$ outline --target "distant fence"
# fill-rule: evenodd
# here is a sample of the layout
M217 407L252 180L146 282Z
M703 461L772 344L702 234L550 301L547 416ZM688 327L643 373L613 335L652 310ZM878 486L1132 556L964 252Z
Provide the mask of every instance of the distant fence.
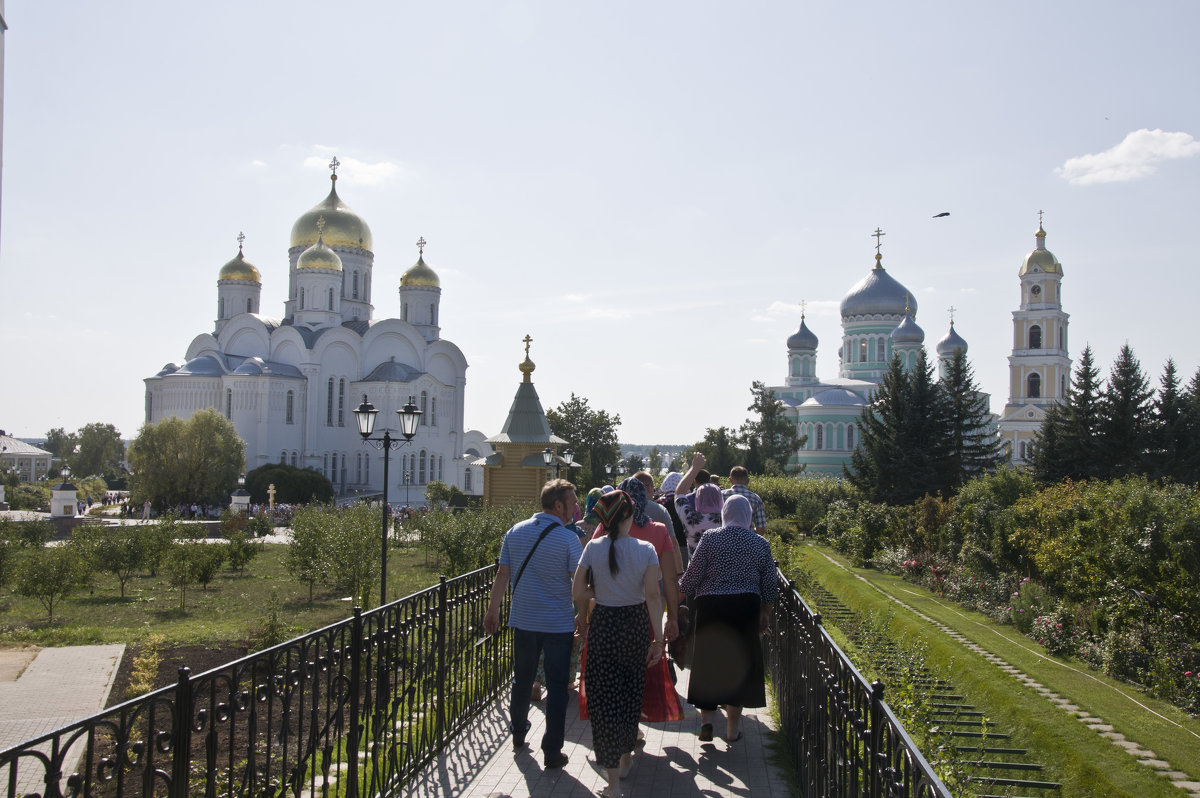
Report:
M440 583L428 589L309 634L196 676L181 668L177 683L0 752L0 788L5 796L166 796L170 798L234 796L295 796L331 798L386 795L396 791L439 753L453 735L472 722L511 680L511 636L507 629L492 637L479 631L495 572L494 565Z
M822 626L820 616L808 607L790 581L779 571L780 598L764 643L767 666L772 676L782 726L797 772L797 779L803 796L886 796L890 798L949 798L950 794L884 700L884 687L880 682L868 683Z

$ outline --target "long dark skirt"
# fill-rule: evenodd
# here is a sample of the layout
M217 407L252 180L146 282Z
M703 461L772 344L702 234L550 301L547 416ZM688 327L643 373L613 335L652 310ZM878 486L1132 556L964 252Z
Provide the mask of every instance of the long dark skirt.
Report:
M592 613L588 630L586 675L587 707L592 726L593 744L597 760L605 768L619 767L621 756L634 750L646 679L646 661L650 640L649 616L645 604L620 607L596 606Z
M723 704L752 708L765 706L764 666L759 630L760 599L757 593L698 597L693 605L695 622L694 648L687 701L701 710L713 710Z

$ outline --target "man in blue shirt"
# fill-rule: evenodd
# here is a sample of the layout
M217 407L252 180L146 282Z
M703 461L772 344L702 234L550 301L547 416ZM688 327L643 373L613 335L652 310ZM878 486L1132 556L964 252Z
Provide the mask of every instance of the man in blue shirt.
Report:
M578 505L575 487L564 479L548 481L541 491L542 512L508 530L503 541L498 568L483 625L489 635L499 630L499 608L511 581L513 588L508 625L513 628L514 678L509 711L515 751L524 748L532 686L540 654L544 656L544 668L547 682L546 727L541 744L546 768L560 768L569 761L563 750L570 658L577 622L572 602L571 583L583 549L578 536L564 525L573 521Z

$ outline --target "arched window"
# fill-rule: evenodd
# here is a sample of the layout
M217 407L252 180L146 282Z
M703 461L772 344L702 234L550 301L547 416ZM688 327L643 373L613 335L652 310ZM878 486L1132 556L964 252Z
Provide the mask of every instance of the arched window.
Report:
M344 414L345 394L346 380L343 378L339 380L338 389L337 425L340 427L344 427Z
M279 463L286 466L288 458L288 454L286 450L281 451L281 455Z
M251 314L252 310L252 298L247 298L246 305L246 312Z
M858 358L859 362L867 362L869 358L869 346L868 342L865 338L860 340L859 345L859 354Z
M361 452L356 455L356 460L355 483L361 483L362 479L362 454Z
M323 456L322 474L328 478L329 470L329 455L327 451Z
M428 424L429 414L427 413L428 395L426 391L422 391L420 395L420 409L422 414L420 417L420 424L425 427Z
M852 450L855 448L854 439L855 427L852 425L848 425L846 435L847 449Z
M464 490L469 493L472 489L472 471L469 465L464 472Z
M286 393L285 408L285 423L290 425L294 423L294 391L290 390Z
M225 319L225 309L224 298L220 297L218 300L218 319Z
M359 273L355 271L352 277L352 298L357 299L359 295Z
M431 417L430 422L431 426L437 426L437 412L436 397L432 397L430 401L430 413Z
M293 450L291 454L291 467L298 467L298 451Z
M1039 374L1035 373L1029 375L1027 382L1027 397L1032 398L1040 398L1041 394L1041 378Z
M232 390L227 388L226 390L225 403L225 414L227 419L231 419L232 411Z
M333 426L334 394L334 379L330 377L327 383L327 403L326 426Z
M886 362L886 343L885 338L881 337L877 339L877 353L876 360L880 362Z
M815 448L821 451L824 447L824 425L816 425L815 433Z
M1041 327L1037 325L1033 325L1029 330L1029 344L1028 348L1033 349L1040 349L1042 346L1042 332Z
M331 456L331 465L329 478L331 482L336 484L338 481L338 455L335 451Z
M408 315L408 303L403 303L402 308L402 321L408 321L409 316Z
M444 460L443 456L439 455L438 460L438 481L444 481L443 468Z
M369 452L364 455L364 483L370 483L370 461L371 463Z
M328 294L328 309L332 311L334 308L334 289L329 287Z
M369 273L363 275L363 295L364 299L369 300L370 293L369 286L369 281L370 277Z
M421 450L419 457L418 484L422 485L426 484L426 462L427 454L425 450Z
M303 310L305 305L305 289L300 287L299 304L299 309Z
M430 311L429 317L431 326L432 325L436 324L435 310L435 306L432 302L429 307Z

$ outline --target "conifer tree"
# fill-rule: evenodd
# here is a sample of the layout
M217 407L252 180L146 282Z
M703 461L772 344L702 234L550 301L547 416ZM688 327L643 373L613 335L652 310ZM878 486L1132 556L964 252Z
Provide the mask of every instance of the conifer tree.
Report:
M1106 470L1101 459L1101 449L1098 438L1102 431L1103 414L1098 371L1094 364L1094 356L1090 346L1086 346L1076 367L1072 384L1062 405L1051 407L1034 444L1033 466L1035 476L1039 481L1052 482L1067 478L1079 480L1102 476Z
M1198 368L1182 397L1182 429L1183 447L1180 454L1179 481L1189 484L1200 483L1200 368Z
M1106 468L1106 477L1117 478L1141 472L1145 469L1149 436L1152 391L1130 346L1126 343L1119 352L1102 395L1103 419L1101 425L1101 461Z
M1173 359L1168 358L1161 377L1158 395L1153 404L1154 409L1150 437L1151 477L1182 481L1184 466L1184 457L1189 451L1185 427L1185 397L1179 389L1178 377Z
M972 479L994 470L1006 460L1003 445L992 426L989 401L978 389L965 353L959 350L955 354L939 384L945 403L948 454L946 458L946 481L953 492Z

